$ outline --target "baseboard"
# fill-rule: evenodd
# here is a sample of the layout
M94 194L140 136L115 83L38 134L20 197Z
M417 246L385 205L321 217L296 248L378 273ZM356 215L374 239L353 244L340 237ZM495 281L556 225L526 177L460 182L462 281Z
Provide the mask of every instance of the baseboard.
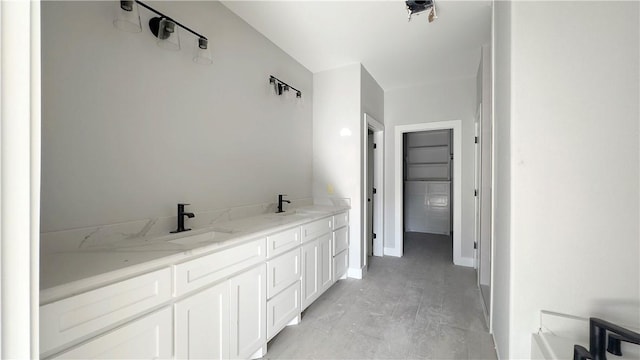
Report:
M462 257L458 259L457 258L457 262L455 258L454 260L454 264L460 266L469 267L473 268L475 263L475 262L474 258L470 257Z
M367 271L367 270L366 266L362 268L348 268L347 272L347 276L348 278L361 279L363 278Z
M396 251L396 248L391 248L385 247L384 250L384 255L387 256L402 257L402 252L400 251Z
M496 350L496 356L498 360L503 360L505 359L501 357L501 353L500 352L495 338L495 334L492 332L490 333L493 341L495 352Z

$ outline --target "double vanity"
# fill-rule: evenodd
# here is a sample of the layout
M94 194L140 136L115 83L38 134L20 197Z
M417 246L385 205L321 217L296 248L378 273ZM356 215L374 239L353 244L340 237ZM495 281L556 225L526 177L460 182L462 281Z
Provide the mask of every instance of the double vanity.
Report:
M134 238L73 251L54 251L42 254L42 277L45 286L41 292L40 323L40 349L42 358L150 358L202 359L257 358L266 354L268 341L285 327L299 322L303 311L339 279L345 278L348 266L348 207L311 205L280 214L263 214L225 222L221 226L197 229L189 232L153 238Z

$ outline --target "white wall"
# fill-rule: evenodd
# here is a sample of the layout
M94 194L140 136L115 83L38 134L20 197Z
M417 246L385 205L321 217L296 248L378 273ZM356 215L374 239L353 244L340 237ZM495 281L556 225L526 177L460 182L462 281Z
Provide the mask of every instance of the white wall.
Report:
M384 91L377 82L366 69L364 66L361 66L361 103L362 113L366 113L372 116L379 122L384 124L384 98L385 94Z
M537 330L539 311L544 309L585 316L598 316L621 324L640 325L640 233L638 220L640 216L639 91L640 10L637 2L515 2L511 5L510 34L511 53L496 50L496 78L502 85L502 92L496 96L496 106L503 100L508 101L506 78L499 75L499 63L511 62L510 118L503 118L511 132L510 170L498 170L506 180L510 176L510 219L502 213L495 223L510 222L510 342L508 353L501 352L503 357L522 358L530 355L531 334ZM508 113L502 107L496 114ZM500 127L500 118L496 115L496 125Z
M374 79L360 63L316 73L313 77L314 97L313 122L313 196L318 197L345 197L351 199L350 221L349 276L361 277L365 265L364 252L364 215L361 202L365 197L362 182L364 178L363 127L364 112L370 115L380 122L384 122L384 92Z
M361 148L365 145L367 141L364 137L364 113L372 117L377 121L384 124L384 91L377 82L365 68L364 66L361 66L361 113L360 120L363 125L359 133L361 137ZM361 214L362 234L361 239L362 243L361 248L364 249L364 245L367 238L366 221L364 211ZM366 175L365 173L364 160L365 153L361 150L361 179L364 179ZM361 188L361 201L367 200L367 190L363 185ZM366 264L364 250L361 253L361 263ZM384 191L375 195L378 196L384 196ZM384 197L382 201L384 205Z
M361 64L354 64L313 74L314 105L313 110L313 197L338 197L351 198L349 263L350 271L357 273L363 266L361 254L362 250L362 238L361 179L362 173L360 163L362 154L361 137ZM343 136L347 129L348 135Z
M175 214L176 202L189 202L193 211L212 210L247 204L275 201L278 193L288 194L290 198L311 197L312 151L312 74L218 2L155 2L149 4L208 37L215 62L209 66L201 66L191 61L195 38L185 31L181 32L182 51L172 52L159 48L146 24L151 13L140 7L143 31L135 34L120 31L112 25L118 2L46 2L42 4L43 107L42 174L42 232ZM303 100L276 96L267 81L271 73L303 91Z
M2 213L0 217L0 358L7 359L37 358L39 353L39 303L38 299L39 279L38 269L40 166L40 52L40 2L0 2L0 196Z
M511 169L511 15L511 3L507 1L495 1L493 7L493 52L492 56L493 64L493 128L494 132L493 173L493 203L494 209L492 259L493 274L492 285L493 294L492 305L492 324L495 342L499 359L510 359L509 352L510 326L512 314L511 307Z
M396 248L400 245L395 237L395 225L388 219L393 219L396 211L394 190L395 184L393 171L395 167L394 142L394 126L401 125L424 123L437 121L462 120L462 154L454 154L454 162L462 158L462 194L453 194L453 196L462 196L462 257L472 259L473 255L474 227L474 204L473 193L474 179L473 175L474 163L473 147L474 143L474 120L476 108L476 77L467 79L455 80L450 82L429 84L423 86L388 90L385 93L385 146L387 150L385 154L385 166L387 170L385 176L385 216L386 220L385 235L385 248Z

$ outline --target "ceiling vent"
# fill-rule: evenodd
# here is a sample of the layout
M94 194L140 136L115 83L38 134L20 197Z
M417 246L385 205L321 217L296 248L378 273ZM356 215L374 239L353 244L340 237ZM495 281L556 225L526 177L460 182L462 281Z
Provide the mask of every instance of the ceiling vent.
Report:
M429 16L428 17L429 22L433 22L437 18L435 6L435 0L409 0L405 1L408 13L408 18L410 22L412 15L417 14L428 11Z

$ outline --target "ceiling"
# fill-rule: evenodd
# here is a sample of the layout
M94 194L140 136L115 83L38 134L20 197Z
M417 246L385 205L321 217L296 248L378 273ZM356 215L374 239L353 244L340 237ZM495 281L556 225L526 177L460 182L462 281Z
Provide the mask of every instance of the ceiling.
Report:
M304 66L314 73L358 62L363 64L384 90L463 78L475 77L480 59L480 46L490 41L491 1L468 1L436 0L437 18L432 24L428 22L426 13L415 15L409 23L404 1L232 1L222 3Z

